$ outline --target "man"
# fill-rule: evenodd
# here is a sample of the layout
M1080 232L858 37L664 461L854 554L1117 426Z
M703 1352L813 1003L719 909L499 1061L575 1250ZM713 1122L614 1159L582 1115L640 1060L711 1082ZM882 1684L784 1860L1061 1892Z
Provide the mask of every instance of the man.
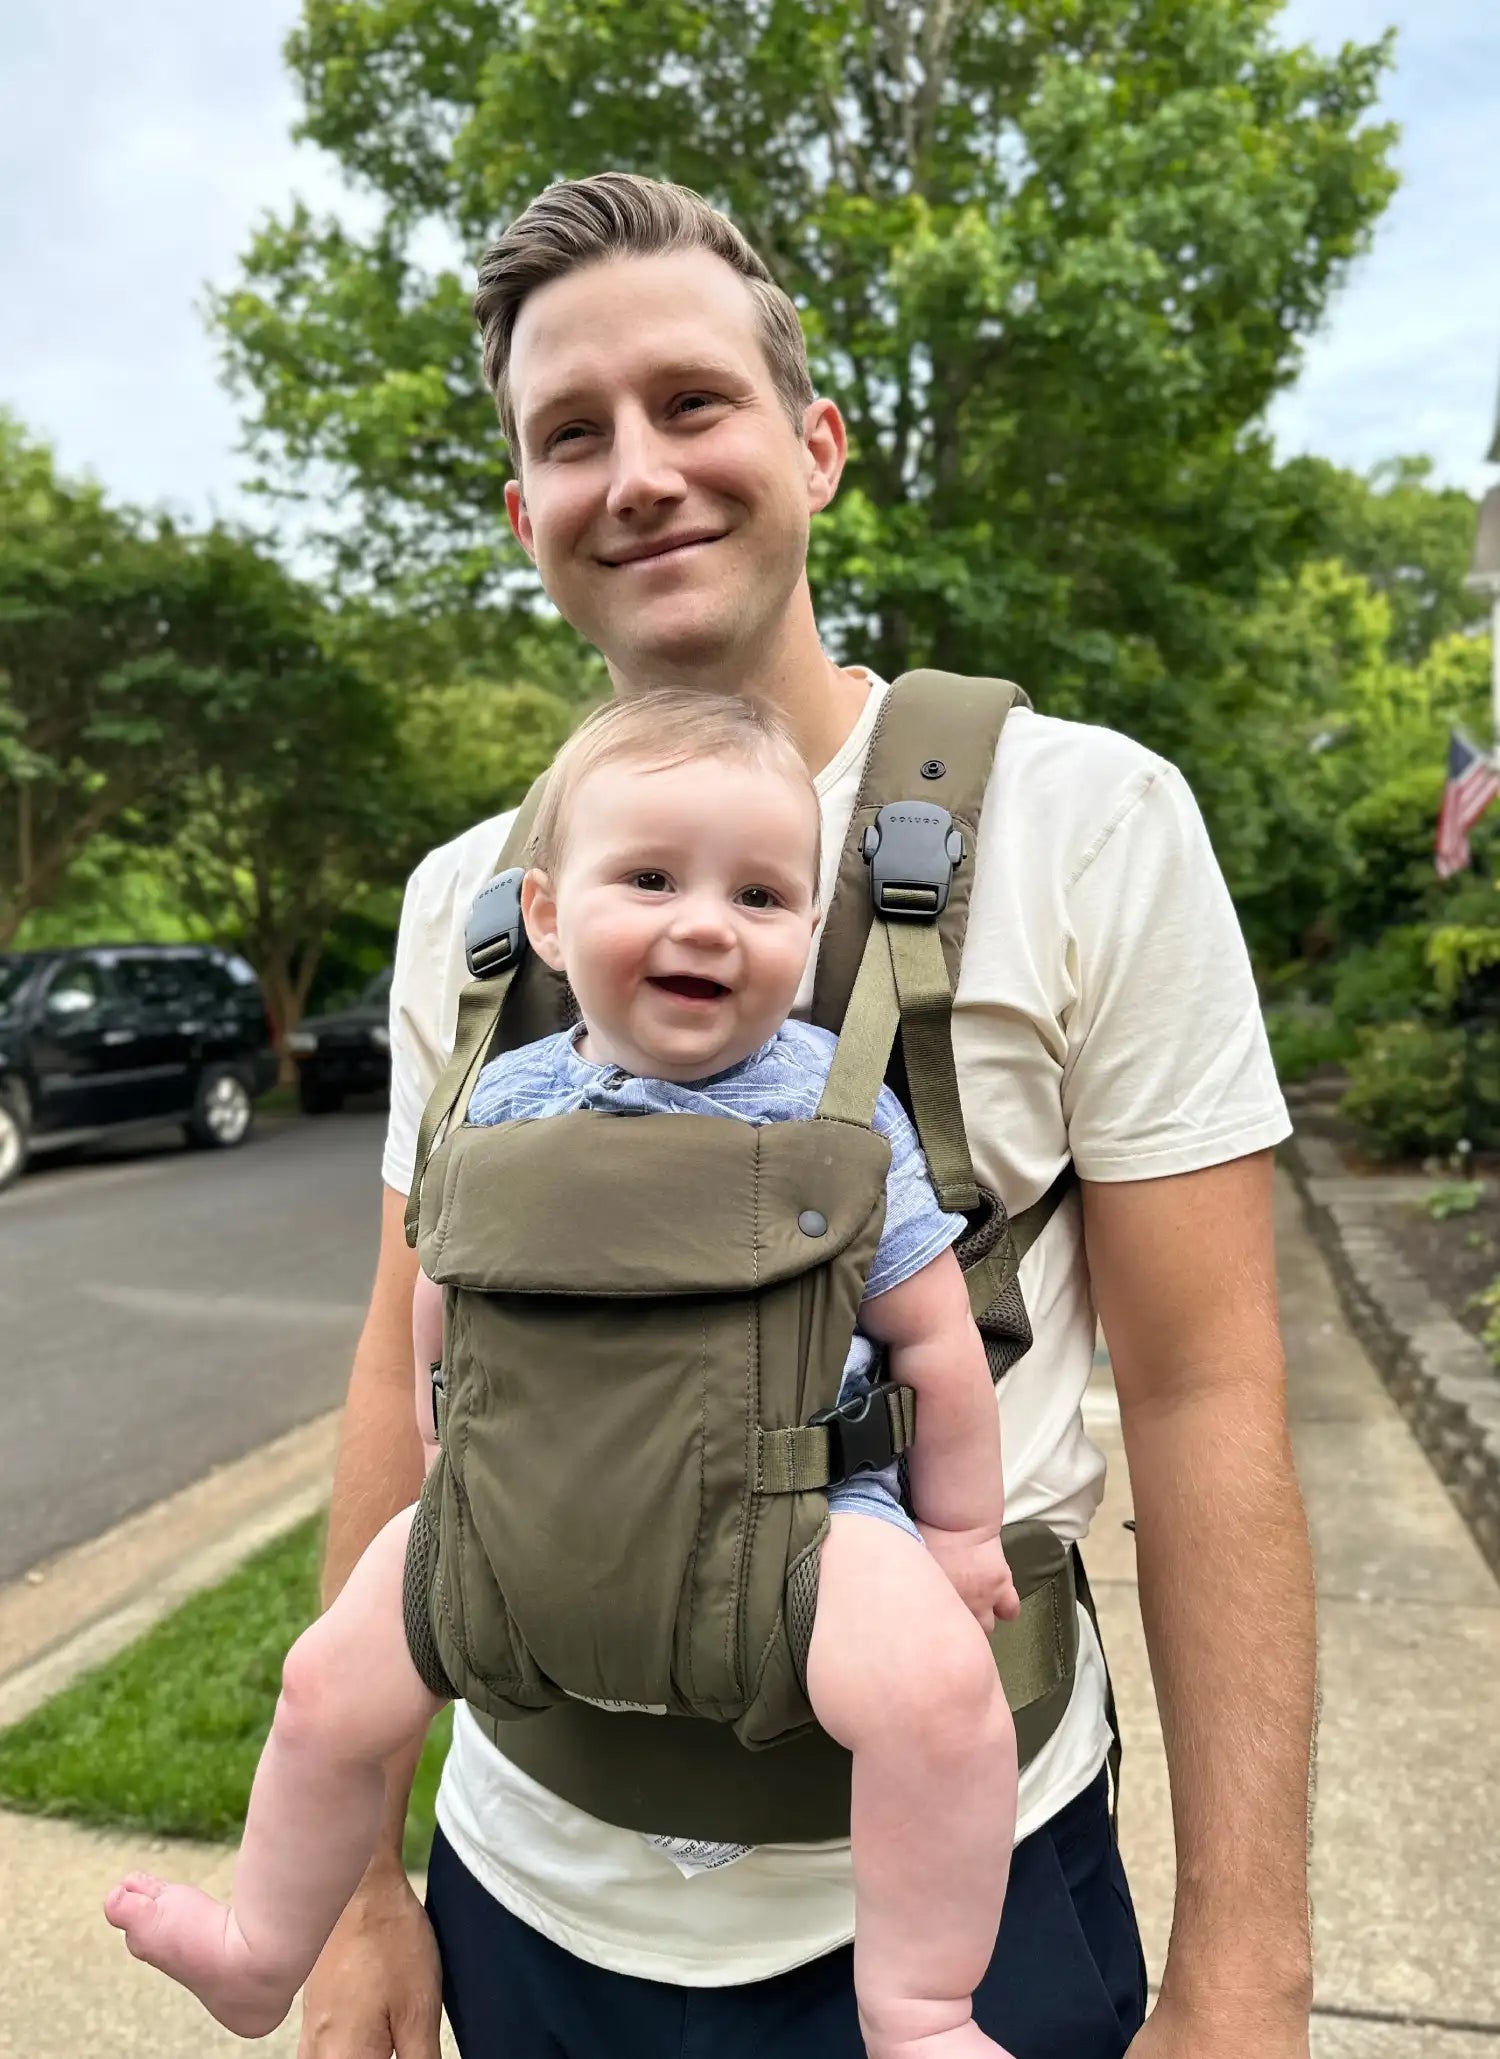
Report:
M1287 1131L1238 929L1193 802L1172 768L1121 737L1018 710L1006 726L984 812L952 1035L976 1172L1016 1213L1042 1193L1071 1154L1082 1185L1027 1258L1021 1278L1037 1339L1001 1390L1011 1519L1037 1515L1069 1539L1087 1531L1104 1470L1080 1419L1097 1311L1111 1346L1135 1501L1141 1598L1170 1764L1178 1856L1177 1919L1159 2001L1147 2023L1139 1943L1106 1807L1104 1669L1086 1620L1068 1715L1023 1776L1015 1867L995 1959L975 2006L981 2027L1026 2059L1307 2059L1310 1996L1305 1822L1314 1684L1312 1587L1306 1533L1287 1440L1270 1228L1270 1147ZM617 694L669 684L749 693L779 711L816 775L830 865L843 839L883 683L823 653L805 571L810 520L834 498L846 452L838 408L812 392L797 314L731 225L683 190L609 173L543 193L485 257L477 303L486 367L518 476L506 492L510 523L560 612L605 658ZM428 1900L464 2059L662 2059L666 2053L856 2059L847 1849L770 1846L690 1878L650 1839L585 1816L511 1766L460 1708L441 1800ZM410 1401L409 1315L415 1263L401 1231L420 1111L453 1034L467 904L492 867L507 824L495 819L423 861L407 890L392 997L392 1102L379 1267L350 1385L330 1523L327 1582L335 1590L373 1530L417 1491L419 1462ZM301 2059L437 2059L438 1946L396 1860L410 1766L390 1768L389 1856L377 1861L309 1984ZM1003 672L1005 652L982 650L971 669Z

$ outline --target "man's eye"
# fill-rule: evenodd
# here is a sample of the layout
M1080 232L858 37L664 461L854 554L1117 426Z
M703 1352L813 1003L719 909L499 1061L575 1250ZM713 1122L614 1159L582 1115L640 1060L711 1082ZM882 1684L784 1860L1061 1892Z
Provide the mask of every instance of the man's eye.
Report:
M716 396L704 393L692 393L680 397L676 404L679 411L701 411L716 405Z
M640 890L650 893L665 892L669 884L665 874L659 871L639 871L632 876L632 884Z

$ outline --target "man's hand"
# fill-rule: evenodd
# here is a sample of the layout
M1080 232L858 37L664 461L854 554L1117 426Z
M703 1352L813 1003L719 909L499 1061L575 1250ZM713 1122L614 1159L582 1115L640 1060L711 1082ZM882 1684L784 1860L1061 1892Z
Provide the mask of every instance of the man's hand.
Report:
M393 1865L372 1870L343 1914L305 1986L298 2059L412 2059L440 2059L441 1974L436 1942L426 1914L404 1875Z
M1020 1613L1019 1597L998 1535L988 1528L963 1531L947 1530L918 1521L917 1526L929 1551L986 1634L993 1630L996 1622L1014 1620Z
M1248 1999L1241 2005L1221 2001L1213 2010L1196 2013L1164 1996L1159 2000L1129 2048L1125 2059L1244 2059L1251 2053L1258 2059L1310 2059L1309 2011L1265 1998Z

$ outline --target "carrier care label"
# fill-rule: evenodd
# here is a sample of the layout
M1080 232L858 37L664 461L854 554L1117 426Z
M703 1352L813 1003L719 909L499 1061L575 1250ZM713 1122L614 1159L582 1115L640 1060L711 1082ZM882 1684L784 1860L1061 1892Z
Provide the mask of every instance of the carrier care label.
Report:
M573 1698L610 1713L640 1713L656 1716L665 1716L668 1712L667 1704L644 1704L632 1701L595 1698L565 1690Z
M724 1868L743 1858L753 1849L748 1845L660 1835L646 1835L645 1841L670 1859L685 1878Z

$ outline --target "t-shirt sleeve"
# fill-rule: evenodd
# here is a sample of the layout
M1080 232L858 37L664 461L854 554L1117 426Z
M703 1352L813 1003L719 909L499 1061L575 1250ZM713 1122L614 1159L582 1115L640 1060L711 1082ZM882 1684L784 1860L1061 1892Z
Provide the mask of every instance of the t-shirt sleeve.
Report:
M1291 1133L1238 920L1194 797L1176 768L1156 760L1138 776L1070 881L1067 892L1074 1000L1067 1014L1062 1099L1072 1157L1082 1178L1104 1182L1151 1178L1196 1170L1268 1147Z
M965 1234L966 1220L962 1214L950 1214L940 1209L915 1128L889 1087L881 1089L874 1114L874 1126L891 1145L891 1167L887 1178L885 1222L865 1289L866 1301L892 1289L917 1273Z

